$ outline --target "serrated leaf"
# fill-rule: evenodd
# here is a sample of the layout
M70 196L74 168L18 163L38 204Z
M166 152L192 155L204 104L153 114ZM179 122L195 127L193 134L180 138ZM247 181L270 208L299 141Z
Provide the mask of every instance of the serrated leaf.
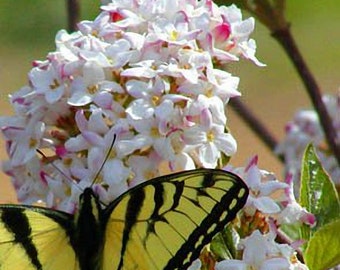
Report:
M328 269L340 264L340 235L339 231L340 225L340 220L337 220L326 225L317 230L311 238L305 251L304 254L305 261L310 270L323 270Z
M313 232L324 225L336 219L340 218L340 205L338 195L335 187L329 176L322 166L315 152L314 148L311 144L306 147L303 159L301 177L300 204L317 217L317 226L311 231L308 226L304 226L302 230L302 235L304 239L308 240Z

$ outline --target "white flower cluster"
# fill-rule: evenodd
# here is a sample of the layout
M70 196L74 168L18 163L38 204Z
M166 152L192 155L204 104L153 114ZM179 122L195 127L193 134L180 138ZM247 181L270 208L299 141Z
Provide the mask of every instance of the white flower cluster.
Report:
M240 245L243 251L242 260L234 260L236 259L222 261L216 264L215 270L245 270L249 269L256 270L308 270L307 266L298 261L294 249L290 246L286 244L279 244L275 242L276 233L270 232L266 234L263 234L256 230L249 236L241 240Z
M292 121L287 124L286 129L286 137L276 150L277 153L283 155L285 160L285 171L294 175L294 182L298 183L300 178L301 160L305 149L308 144L311 143L315 146L317 154L321 161L324 168L330 175L332 179L336 184L340 185L340 169L335 158L325 146L326 145L324 133L318 118L317 112L311 109L309 110L302 110L297 112ZM337 133L338 140L340 140L340 95L336 96L326 95L323 99L329 114L333 121L333 125Z
M241 217L241 230L246 232L247 228L253 228L245 234L248 236L239 240L238 250L242 250L242 257L239 261L235 259L222 261L216 264L215 270L253 269L258 270L288 269L295 270L308 270L307 266L301 263L298 259L295 251L303 242L299 239L295 239L291 244L280 244L276 241L276 237L283 234L280 230L281 225L304 224L311 226L316 225L316 217L298 204L294 196L293 187L292 175L288 175L284 182L278 181L274 174L258 168L258 157L254 156L245 167L233 168L229 166L224 168L239 175L247 184L250 191L248 199L243 211L244 218Z
M11 96L11 101L16 113L14 117L1 117L0 122L10 160L4 163L4 171L10 175L20 201L28 204L40 200L45 201L48 207L58 208L68 212L74 212L82 188L90 185L102 164L115 134L114 147L100 174L94 187L104 203L110 201L129 188L143 181L162 174L162 170L173 171L192 169L198 166L215 168L221 155L232 156L236 150L236 142L226 127L225 106L229 99L240 94L237 90L239 79L217 67L232 61L236 61L241 57L249 59L258 65L262 65L255 57L256 44L249 36L255 26L253 18L243 20L240 10L234 6L220 8L211 1L185 0L138 0L115 0L102 7L102 13L93 21L82 21L78 26L80 31L70 34L62 30L56 35L56 51L49 53L45 61L36 61L29 75L29 84ZM35 149L41 149L48 157L40 158ZM79 183L74 186L69 179Z
M295 198L294 191L293 178L291 174L288 174L284 182L278 180L274 174L258 168L258 157L254 156L245 167L233 168L228 165L225 169L233 172L239 175L245 182L249 188L250 191L248 199L243 210L245 215L257 218L256 215L260 213L260 218L264 219L264 225L268 227L270 220L275 221L275 226L279 227L283 224L294 224L298 222L306 224L310 226L314 226L316 222L315 216L299 205Z

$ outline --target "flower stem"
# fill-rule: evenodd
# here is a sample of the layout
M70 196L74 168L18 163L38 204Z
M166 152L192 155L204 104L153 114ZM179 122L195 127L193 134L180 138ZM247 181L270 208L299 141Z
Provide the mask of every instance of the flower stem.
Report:
M277 145L277 140L273 135L254 113L240 100L241 99L236 97L231 99L229 103L234 110L248 125L254 132L265 144L268 147L273 151L274 151ZM279 160L283 161L283 156L279 156Z
M68 19L68 28L70 32L73 32L77 30L77 23L79 22L80 12L80 7L79 0L66 0L67 9Z
M292 241L282 230L278 229L277 231L277 235L276 240L278 243L292 245ZM302 249L296 248L295 251L296 251L296 255L298 259L301 263L304 263L304 259L303 254L301 250Z
M336 159L340 167L340 144L337 140L337 134L333 125L330 117L328 113L325 105L322 100L322 97L320 89L315 79L310 71L301 54L290 31L289 25L286 27L281 29L273 32L272 35L282 46L292 61L304 84L315 109L317 112L327 141L331 151L333 152Z

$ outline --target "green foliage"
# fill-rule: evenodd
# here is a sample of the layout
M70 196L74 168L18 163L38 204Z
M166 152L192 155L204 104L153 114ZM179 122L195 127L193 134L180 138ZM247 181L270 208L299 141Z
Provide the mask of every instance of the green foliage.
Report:
M340 219L336 221L331 222L324 226L314 233L309 242L304 256L306 263L310 270L323 270L328 269L340 264L340 236L339 232L340 226Z
M225 229L214 238L211 244L211 250L217 259L217 261L228 259L236 259L237 255L237 251L236 248L239 237L238 235L230 224L225 228Z
M340 217L340 205L338 195L335 187L329 176L322 166L316 154L313 146L310 145L306 148L303 160L301 176L300 204L317 217L317 224L315 228L313 228L314 231L326 224Z
M301 238L301 233L300 231L302 226L305 226L299 222L297 222L293 224L283 224L280 226L280 230L284 233L293 241L300 240Z
M67 16L66 1L26 0L0 0L0 41L12 46L14 45L18 47L35 46L40 43L49 44L53 44L54 37L58 30L63 29L67 29ZM81 11L81 19L94 19L98 14L100 6L100 0L83 0L80 5Z
M340 224L340 204L337 192L333 183L328 175L323 168L316 154L313 146L309 145L305 151L302 167L301 178L300 204L310 212L314 214L317 220L317 225L313 228L306 226L301 227L301 235L307 242L307 246L304 252L304 256L307 264L310 270L323 270L334 266L340 263L340 236L339 232Z

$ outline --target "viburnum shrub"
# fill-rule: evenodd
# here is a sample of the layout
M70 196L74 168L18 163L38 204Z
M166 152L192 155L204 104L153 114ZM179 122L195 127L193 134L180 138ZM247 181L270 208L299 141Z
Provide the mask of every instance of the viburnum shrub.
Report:
M73 213L77 210L80 193L96 179L93 189L103 203L107 204L132 187L149 179L174 172L198 168L222 168L235 173L242 177L250 189L250 195L244 209L238 214L238 221L227 228L232 247L240 252L226 254L227 245L222 247L218 241L211 244L213 253L226 255L215 266L216 270L249 269L324 269L340 264L340 242L338 234L329 244L330 237L339 227L340 206L338 195L333 184L309 143L313 142L322 163L332 176L335 182L340 183L339 160L327 140L322 119L315 110L300 111L286 129L287 135L283 143L277 144L276 152L283 157L286 167L285 176L280 180L274 174L259 168L257 156L251 157L244 168L232 167L232 157L237 149L236 141L229 129L227 119L228 102L241 94L238 90L239 78L224 69L230 62L237 62L241 58L249 60L258 66L265 66L255 57L256 43L250 36L254 29L255 18L242 19L241 11L236 5L220 6L209 0L143 0L113 0L101 7L101 13L92 21L83 21L78 24L78 31L70 33L60 29L55 38L56 50L48 54L45 60L34 62L26 86L9 96L16 115L1 117L0 123L9 159L3 163L3 171L10 176L20 202L26 204L42 201L48 207ZM272 4L275 16L271 17L261 8L266 0L250 6L249 1L236 1L268 26L280 42L279 30L290 31L283 18L283 6ZM340 138L340 98L329 96L323 99L337 134ZM191 268L212 267L203 260L194 264ZM37 149L46 155L38 154Z
M210 2L172 1L144 1L139 4L133 1L117 1L102 7L102 11L94 21L83 21L78 24L79 31L69 34L64 29L56 34L56 51L49 53L45 61L35 61L33 69L29 73L29 84L11 96L11 102L16 112L15 116L2 118L2 130L6 140L10 160L4 164L4 171L10 175L20 201L26 203L42 200L47 202L47 206L73 212L78 202L80 190L69 181L65 181L63 173L84 187L90 185L103 162L115 134L116 138L111 155L105 163L97 183L94 188L104 202L110 201L129 188L141 182L162 174L162 167L167 171L180 171L198 167L215 168L222 156L232 156L236 151L236 141L227 128L226 106L230 98L240 95L238 88L239 78L217 67L243 57L261 65L255 57L255 42L248 37L254 28L254 18L242 20L241 12L236 6L218 7ZM41 160L35 149L43 149L49 152L49 160ZM52 160L60 171L51 166Z

